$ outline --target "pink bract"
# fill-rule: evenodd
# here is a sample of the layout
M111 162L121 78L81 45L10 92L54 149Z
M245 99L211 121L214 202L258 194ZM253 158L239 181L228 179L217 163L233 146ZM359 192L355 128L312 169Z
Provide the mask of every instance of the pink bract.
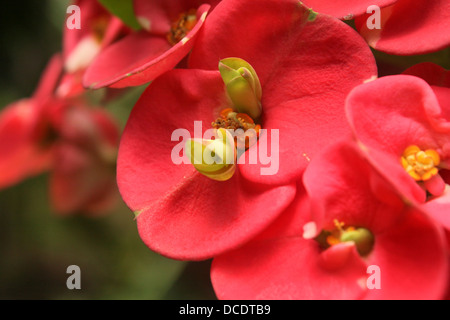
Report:
M450 167L450 135L449 112L450 104L440 104L434 90L423 80L417 77L408 75L398 75L384 77L358 87L351 92L347 100L347 109L348 117L356 138L363 146L363 151L371 162L395 187L402 194L410 201L423 204L427 198L427 194L421 185L414 180L404 169L400 160L407 147L415 145L423 150L432 149L437 151L440 157L439 168L444 172ZM439 174L424 182L424 186L432 195L439 196L444 193L445 185L444 177ZM450 227L445 210L432 210L432 215L446 227ZM435 87L441 89L442 101L449 101L450 89L441 87Z

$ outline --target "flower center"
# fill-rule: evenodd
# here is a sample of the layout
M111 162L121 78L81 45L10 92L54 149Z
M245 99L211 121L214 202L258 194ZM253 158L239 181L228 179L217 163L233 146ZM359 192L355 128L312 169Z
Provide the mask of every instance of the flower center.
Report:
M172 23L170 32L167 35L167 39L170 44L173 45L177 44L180 41L192 30L198 21L196 13L196 9L191 9L188 11L180 14L178 19Z
M260 124L256 124L262 113L261 100L262 91L260 82L254 69L249 63L239 58L229 58L219 61L219 71L224 83L225 91L228 98L228 107L222 110L219 116L211 125L217 136L210 140L206 139L199 141L195 139L191 139L185 144L189 160L200 173L214 180L223 181L230 179L234 174L236 167L236 160L251 146L257 142L261 128Z
M417 181L426 181L437 175L439 170L437 167L440 163L440 156L434 149L430 149L423 151L417 145L412 145L406 148L401 158L401 162L403 167L408 173L409 175Z
M255 124L254 120L251 117L244 113L239 113L235 112L232 108L227 108L222 110L219 117L211 124L214 129L222 128L234 131L234 136L235 144L236 148L241 149L247 149L256 143L261 127L259 124Z
M336 228L330 231L324 229L315 239L320 245L323 250L343 242L354 242L356 246L358 252L361 256L365 256L369 254L372 250L374 245L374 236L368 229L364 228L356 228L352 226L345 227L345 223L334 220L335 227Z
M104 37L108 26L109 20L107 16L102 16L95 20L93 24L92 25L92 33L94 37L98 44L102 44L101 43Z

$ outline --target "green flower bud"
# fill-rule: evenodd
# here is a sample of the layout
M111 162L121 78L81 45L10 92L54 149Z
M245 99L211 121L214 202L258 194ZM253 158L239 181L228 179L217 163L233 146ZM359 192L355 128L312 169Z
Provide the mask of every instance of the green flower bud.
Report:
M234 106L239 113L246 113L255 120L259 118L262 112L261 105L261 101L262 91L259 79L253 67L245 61L239 58L227 58L219 61L219 70L226 87L227 92Z
M236 167L236 151L232 135L224 129L218 129L218 139L212 140L201 140L191 139L186 142L186 149L187 156L198 172L214 180L221 181L225 181L231 178L234 174Z

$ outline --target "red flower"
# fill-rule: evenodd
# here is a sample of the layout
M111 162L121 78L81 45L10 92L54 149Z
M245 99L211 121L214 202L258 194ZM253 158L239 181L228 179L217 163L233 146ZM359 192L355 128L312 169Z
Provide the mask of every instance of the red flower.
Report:
M114 169L119 137L118 127L105 111L90 109L83 98L72 99L59 97L56 92L62 72L62 59L60 55L55 55L50 62L33 97L16 102L1 112L0 119L0 187L8 187L32 175L51 170L51 201L57 212L66 214L81 211L97 213L110 209L118 195L115 179Z
M62 61L60 56L54 56L48 65L40 81L39 86L31 98L27 99L23 99L8 106L0 113L0 135L1 139L0 148L0 187L8 187L28 177L42 172L50 167L53 148L51 141L52 137L49 128L49 124L46 119L47 107L49 104L52 108L58 108L60 104L54 103L52 97L53 91L61 73L62 65Z
M193 0L174 0L156 1L134 0L134 4L136 16L141 25L143 30L135 32L108 46L94 61L86 71L83 82L86 87L95 89L107 86L115 88L141 85L151 81L161 74L175 67L189 52L193 46L198 32L202 26L210 9L221 0L209 0L205 1Z
M54 161L50 181L50 194L53 207L58 213L67 214L79 211L93 215L104 213L113 208L119 198L116 182L115 173L119 134L117 125L105 110L88 108L82 105L70 107L65 111L61 120L61 126L58 130L59 138L56 143Z
M112 15L95 0L76 0L72 3L80 8L80 29L71 29L64 25L63 52L65 73L56 93L62 97L69 97L81 94L84 90L82 83L82 78L86 69L92 62L102 49L106 47L121 36L130 32L129 28L124 25L119 18Z
M426 82L419 78L407 75L384 77L356 88L351 92L347 100L347 107L348 117L356 138L361 142L364 151L371 163L410 201L421 203L438 196L434 203L438 203L441 209L428 210L432 216L445 226L450 228L450 220L447 215L450 202L443 195L448 181L448 170L450 166L450 137L449 108L450 88L434 87L442 97L438 100L433 90ZM439 105L439 100L444 103Z
M450 28L450 3L446 0L423 1L405 0L398 0L393 5L381 8L381 18L380 29L368 29L367 20L371 15L370 13L355 19L357 29L370 45L375 49L392 54L403 55L407 55L422 54L437 51L450 45L450 34L448 31Z
M216 71L190 70L177 70L166 73L152 83L133 109L121 141L118 163L118 183L123 199L136 214L140 236L151 249L169 257L179 259L206 259L242 244L265 228L287 207L294 197L296 180L300 177L310 158L326 145L335 141L340 136L349 134L343 109L343 102L350 89L376 73L372 55L363 41L353 31L340 21L319 15L310 16L308 11L296 1L267 0L254 2L228 0L220 3L209 16L191 58L191 65L210 68ZM174 165L170 157L176 142L171 141L172 132L183 127L192 136L194 132L194 121L202 122L202 134L230 103L226 95L224 83L217 69L218 61L227 57L242 57L252 65L259 77L262 88L262 115L259 123L264 130L279 129L279 171L274 175L261 175L262 164L238 164L234 176L226 181L214 181L198 173L191 164ZM260 135L259 142L250 151L262 145L272 146L269 133Z
M390 184L383 179L363 157L355 144L341 143L330 148L313 160L305 172L303 181L308 194L300 193L289 209L285 211L273 225L251 242L236 250L217 257L212 261L211 278L217 296L221 299L433 299L442 298L447 285L448 263L445 238L442 230L438 228L418 209L404 205L400 197L392 191Z

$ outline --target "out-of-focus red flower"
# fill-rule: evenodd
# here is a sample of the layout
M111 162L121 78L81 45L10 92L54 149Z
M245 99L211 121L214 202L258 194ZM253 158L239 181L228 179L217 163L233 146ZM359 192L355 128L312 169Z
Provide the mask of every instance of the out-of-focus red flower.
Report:
M65 73L56 93L62 97L69 97L81 94L84 90L82 83L82 78L86 69L100 52L104 48L121 37L131 32L129 28L123 24L121 20L107 11L97 0L76 0L71 3L80 7L80 19L81 24L80 29L71 29L64 25L63 50L64 65Z
M4 108L0 114L0 187L8 187L30 176L40 173L50 168L53 150L53 135L49 121L46 116L49 108L56 111L60 108L61 104L53 99L53 93L61 74L62 66L62 58L58 55L52 58L47 67L40 81L39 86L31 98L23 99Z
M142 27L141 31L135 32L110 45L101 52L87 70L83 80L84 86L95 89L107 86L116 88L141 85L151 81L161 74L175 67L189 52L193 46L198 32L202 26L208 13L220 0L175 0L157 1L133 0L136 16Z
M382 7L380 29L368 29L367 19L373 14L367 14L356 18L355 21L357 29L366 40L370 46L378 50L392 54L403 55L407 55L422 54L437 51L450 45L450 34L448 31L450 28L450 2L446 0L423 1L405 0L399 0L390 6Z
M307 193L298 193L296 200L279 218L273 225L251 242L234 251L229 252L215 258L212 263L211 278L217 296L221 299L441 299L445 293L448 275L448 260L446 242L443 230L438 227L419 209L406 205L390 185L361 154L356 144L345 142L330 147L312 161L306 170L303 178ZM376 274L368 266L377 267L378 279L369 277ZM379 284L379 288L370 286Z
M347 100L347 111L349 120L355 135L369 160L406 198L413 202L423 203L427 201L427 206L435 204L439 207L427 211L438 221L449 229L450 225L448 214L450 202L445 189L448 182L448 170L450 166L450 98L450 88L434 87L435 91L439 93L439 99L430 86L423 80L417 77L408 75L397 75L384 77L358 87L351 92Z
M59 131L60 138L57 143L50 181L50 195L53 206L58 213L67 214L80 211L92 214L100 214L113 208L119 198L116 182L115 173L119 137L119 133L117 125L107 112L101 109L93 109L79 105L68 108L63 117Z
M73 98L59 96L56 92L62 75L63 63L61 55L55 55L51 60L34 94L31 98L18 101L5 108L0 115L0 187L4 188L15 184L32 175L41 173L47 170L51 170L51 200L57 212L66 214L81 211L89 213L98 213L111 208L118 196L114 170L119 138L119 128L108 115L106 111L92 109L81 96Z
M294 196L296 180L300 177L310 158L326 145L335 141L340 136L350 134L344 113L344 97L353 87L376 74L373 57L362 39L350 28L338 20L320 15L310 16L308 10L296 1L270 1L246 2L229 0L220 3L209 16L191 58L191 65L217 71L191 70L175 70L162 75L151 84L132 111L121 141L118 163L118 183L123 199L136 214L140 236L151 249L169 257L179 259L206 259L242 244L266 227L288 206ZM171 139L173 130L183 128L193 136L195 120L202 123L202 134L230 103L226 95L225 86L217 67L219 60L229 57L241 57L252 65L259 77L262 88L262 113L260 125L269 132L260 136L258 144L250 148L242 157L263 144L271 148L271 129L279 129L279 170L274 175L262 175L261 171L267 164L238 163L236 173L228 181L213 181L198 173L191 164L175 165L171 159L172 150L177 143Z

